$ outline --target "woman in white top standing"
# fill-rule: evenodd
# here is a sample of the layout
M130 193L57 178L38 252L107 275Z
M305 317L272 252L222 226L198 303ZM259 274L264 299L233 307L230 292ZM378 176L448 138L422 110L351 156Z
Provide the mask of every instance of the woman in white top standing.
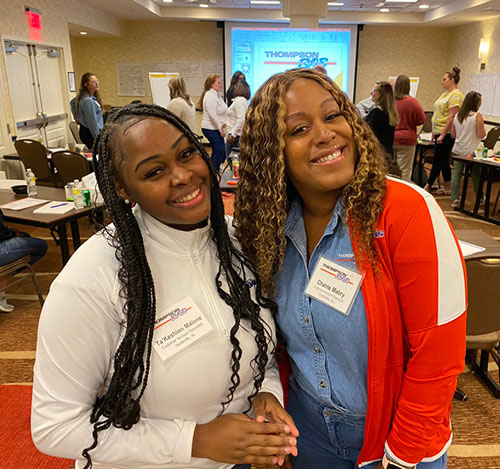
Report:
M225 149L223 125L226 119L227 113L227 106L220 96L220 92L222 87L222 82L220 76L216 74L210 74L205 82L205 90L200 98L200 103L202 103L203 117L201 126L204 136L209 140L212 150L212 154L211 158L216 170L219 171L220 165L225 161Z
M455 141L452 151L453 155L465 156L469 154L473 154L482 139L486 136L483 117L478 111L482 103L481 94L474 91L469 91L466 95L462 106L457 114L455 115L451 132L451 136ZM459 198L459 192L460 180L463 173L464 163L454 159L454 169L451 181L451 203L453 207L457 207L460 203ZM477 193L479 186L479 167L473 166L472 176L474 191Z
M33 441L39 450L50 455L77 459L76 468L93 464L97 468L228 468L236 464L282 465L285 454L296 453L298 430L281 405L282 391L273 355L276 338L272 311L276 312L276 304L262 295L260 280L235 243L231 220L225 217L217 177L202 144L176 115L156 105L139 104L120 107L111 112L94 148L93 162L97 181L113 224L89 239L72 257L50 288L40 319L34 377L31 424ZM253 408L255 420L244 414Z
M250 87L246 81L239 81L234 88L234 96L233 101L227 112L227 119L224 125L224 130L227 135L226 146L226 156L228 159L233 148L239 146L239 140L245 120L246 113L248 108L248 101L250 98Z
M167 108L167 109L175 114L186 123L192 132L196 134L196 113L194 104L191 100L190 96L187 92L185 81L179 76L175 76L170 79L169 84L170 96L171 100Z

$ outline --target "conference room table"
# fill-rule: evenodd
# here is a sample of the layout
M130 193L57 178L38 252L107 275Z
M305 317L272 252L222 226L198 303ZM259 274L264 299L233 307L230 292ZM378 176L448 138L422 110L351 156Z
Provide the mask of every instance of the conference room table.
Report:
M230 170L226 170L222 175L219 184L221 191L228 192L235 192L237 187L238 179L233 178L233 172Z
M5 204L25 198L28 198L26 194L19 195L14 193L10 188L15 185L26 184L24 180L0 180L0 207L3 213L5 221L23 225L45 228L49 230L56 243L60 246L62 262L63 267L70 258L69 250L67 225L69 224L72 236L74 250L76 250L81 244L78 222L81 218L93 215L94 210L102 212L102 204L93 205L80 209L72 209L67 212L61 214L33 213L36 209L43 206L43 204L19 210L12 210L1 206ZM52 201L66 201L65 189L37 186L37 198Z
M500 257L500 242L499 242L481 230L474 229L476 230L455 230L455 233L459 241L465 242L469 244L484 248L486 250L470 254L464 254L464 258L467 260L471 260L489 257Z
M415 183L422 187L426 185L427 177L424 181L424 162L425 155L429 150L434 149L435 145L434 141L418 138L415 152L415 156L412 174L413 176L414 174L415 165L417 167L417 171L416 176L413 180Z
M491 158L483 158L476 156L473 158L468 158L465 156L452 155L452 159L463 162L465 166L463 187L459 206L454 208L454 210L461 212L472 217L490 222L500 226L500 220L490 217L489 213L492 187L492 176L495 172L500 174L500 161L495 161ZM466 196L469 184L469 180L474 166L480 166L480 171L479 188L475 200L474 207L472 211L465 209ZM487 183L484 204L484 215L479 213L480 204L483 194L483 186L486 179Z

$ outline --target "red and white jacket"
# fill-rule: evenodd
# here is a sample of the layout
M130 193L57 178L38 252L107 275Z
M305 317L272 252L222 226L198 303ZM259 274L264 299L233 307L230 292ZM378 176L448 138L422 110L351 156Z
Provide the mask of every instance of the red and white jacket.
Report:
M389 178L382 212L375 237L375 244L379 257L378 265L380 272L376 274L367 263L363 268L366 273L362 286L369 332L368 363L368 399L364 443L357 462L361 466L382 458L384 451L397 462L410 465L423 461L432 461L440 457L450 445L452 436L450 421L451 402L456 386L456 377L464 369L466 310L466 278L464 261L456 238L448 222L434 198L419 187ZM355 257L359 259L354 234L355 227L349 224Z

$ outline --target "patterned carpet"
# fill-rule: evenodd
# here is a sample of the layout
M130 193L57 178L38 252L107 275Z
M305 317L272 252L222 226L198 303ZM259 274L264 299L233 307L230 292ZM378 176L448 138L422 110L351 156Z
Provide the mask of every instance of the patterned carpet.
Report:
M463 403L453 400L452 420L455 440L449 450L448 468L500 468L500 400L496 400L488 390L470 371L466 371L459 378L459 387L469 395L469 400ZM11 314L0 313L0 384L31 384L36 342L37 325L40 312L40 307L33 286L29 278L7 290L7 298L16 308ZM61 261L59 249L45 229L28 229L32 235L44 238L49 242L49 251L46 257L40 261L36 267L37 273L44 295L46 295L52 282L61 268ZM469 218L452 210L448 197L438 197L437 199L455 229L480 229L500 241L500 228L492 224ZM87 218L80 221L80 229L83 241L93 233ZM224 198L227 213L232 213L232 198ZM26 229L26 227L11 225L12 228ZM494 373L498 379L498 368ZM496 188L492 195L496 195Z

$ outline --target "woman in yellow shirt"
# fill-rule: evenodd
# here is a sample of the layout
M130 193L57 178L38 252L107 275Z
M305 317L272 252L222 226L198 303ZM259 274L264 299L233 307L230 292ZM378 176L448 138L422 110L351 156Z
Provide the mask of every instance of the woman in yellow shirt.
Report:
M434 104L434 113L432 119L432 132L435 143L435 150L432 168L427 183L424 189L430 193L432 185L441 172L443 176L444 184L444 189L438 190L435 194L450 194L451 168L450 170L449 157L454 141L450 133L455 115L459 110L463 102L464 97L462 92L457 88L460 78L460 68L454 67L452 72L448 72L443 75L442 81L442 85L445 91L437 100Z

